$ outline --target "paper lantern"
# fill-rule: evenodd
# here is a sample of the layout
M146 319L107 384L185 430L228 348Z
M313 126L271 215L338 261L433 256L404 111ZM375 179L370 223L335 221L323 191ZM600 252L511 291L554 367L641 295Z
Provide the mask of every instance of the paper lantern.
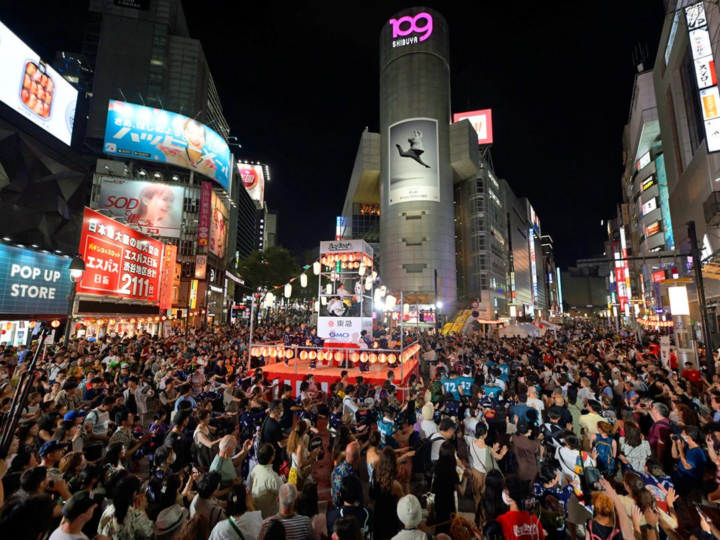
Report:
M396 355L391 353L387 356L387 360L388 364L393 364L395 363L397 358Z
M364 276L366 271L366 267L364 263L362 264L360 264L359 267L358 272L360 276Z
M392 295L387 295L385 299L385 301L386 309L390 310L394 309L395 305L396 305L397 301L396 297Z
M307 275L304 272L300 277L300 283L302 288L303 288L307 287L308 279Z
M292 285L289 283L285 285L284 290L284 294L285 298L290 298L290 297L292 293Z
M277 349L273 348L270 348L269 353L271 358L276 358L277 356Z
M299 354L300 359L302 360L306 360L308 357L308 352L304 350L302 350Z
M326 306L328 302L326 296L322 296L324 297L321 297L321 302L323 306ZM315 310L319 312L319 309L317 309Z
M348 261L348 256L347 254L343 254L341 260L341 261L346 262Z
M379 289L381 292L381 297L385 297L387 292L387 287L384 285L379 288Z
M290 350L285 351L285 357L288 359L292 359L294 356L294 351L290 349Z
M364 363L368 362L368 353L364 352L360 354L360 361Z
M375 349L379 348L379 343L376 341L374 341L373 344L373 348Z
M266 357L270 356L270 348L268 347L264 347L262 351L263 352L263 356Z
M342 264L341 262L341 269L347 269L348 266L347 263L343 262Z
M359 361L360 357L361 356L357 353L355 352L351 354L351 360L356 363Z
M373 281L371 277L368 277L365 282L365 290L369 291L372 290L373 285Z
M342 362L344 359L344 354L338 351L338 352L335 353L334 358L336 362Z
M370 363L376 363L377 361L377 355L374 353L370 353L368 358Z
M348 258L349 261L354 262L356 257L354 256L356 255L351 253Z
M333 285L330 283L326 285L326 294L330 295L331 294L333 293Z
M310 351L308 354L309 359L312 360L316 359L317 357L317 353L314 351Z
M380 363L385 363L387 360L387 356L385 353L381 353L378 355L378 359Z
M321 266L320 262L315 262L313 265L313 271L316 276L320 274L321 272Z
M285 353L286 354L284 349L279 349L277 352L277 357L282 359L283 358L285 357Z
M314 311L319 313L320 309L319 310L320 303L317 301L315 301L314 304Z
M373 280L373 281L377 279L377 272L373 271L371 275L371 276Z

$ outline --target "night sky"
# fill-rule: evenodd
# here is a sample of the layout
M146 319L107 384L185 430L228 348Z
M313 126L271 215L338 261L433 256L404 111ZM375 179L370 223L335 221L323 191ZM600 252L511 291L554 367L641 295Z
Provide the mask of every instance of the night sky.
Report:
M650 50L646 67L653 65L665 15L661 0L631 0L612 4L561 0L550 2L474 2L425 2L445 15L451 32L452 112L493 108L494 140L492 155L497 175L507 179L518 197L528 196L541 220L543 234L553 236L557 262L563 266L573 265L576 259L601 254L606 231L599 222L613 216L620 197L622 130L628 118L635 69L631 52L640 43ZM360 136L365 127L377 132L379 123L379 32L393 13L416 4L398 1L334 2L223 2L214 10L214 2L184 1L191 37L201 40L232 131L243 147L235 150L237 158L269 163L273 180L265 192L270 208L279 211L279 242L298 253L334 236L334 217L341 212ZM0 19L40 54L52 59L56 50L81 51L87 2L72 0L59 9L56 1L2 2Z

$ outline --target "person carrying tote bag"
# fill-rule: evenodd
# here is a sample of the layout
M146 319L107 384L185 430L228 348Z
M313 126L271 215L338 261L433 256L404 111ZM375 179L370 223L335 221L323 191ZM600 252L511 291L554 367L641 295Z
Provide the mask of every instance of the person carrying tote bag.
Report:
M501 447L497 442L492 448L487 446L485 440L487 436L487 426L480 421L475 428L475 440L469 444L469 453L472 465L470 478L476 508L480 500L484 489L485 477L490 470L499 469L497 461L502 459L508 451L506 446Z

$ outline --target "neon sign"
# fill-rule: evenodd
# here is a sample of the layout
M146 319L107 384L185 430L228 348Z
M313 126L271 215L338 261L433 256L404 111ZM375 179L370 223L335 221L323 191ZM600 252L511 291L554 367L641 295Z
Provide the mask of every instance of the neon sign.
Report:
M427 40L433 32L433 21L432 16L428 13L424 12L413 16L405 16L398 19L391 19L388 23L392 26L393 36L393 47L398 47L418 43ZM423 34L422 35L409 37L413 33ZM418 21L424 21L424 25L420 26ZM397 38L407 38L408 39L399 39Z

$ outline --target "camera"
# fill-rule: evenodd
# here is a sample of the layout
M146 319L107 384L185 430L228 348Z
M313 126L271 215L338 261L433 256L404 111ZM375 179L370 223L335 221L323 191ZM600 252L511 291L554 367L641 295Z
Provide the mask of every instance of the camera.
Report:
M680 436L677 434L671 434L670 437L672 440L676 441L680 439Z

